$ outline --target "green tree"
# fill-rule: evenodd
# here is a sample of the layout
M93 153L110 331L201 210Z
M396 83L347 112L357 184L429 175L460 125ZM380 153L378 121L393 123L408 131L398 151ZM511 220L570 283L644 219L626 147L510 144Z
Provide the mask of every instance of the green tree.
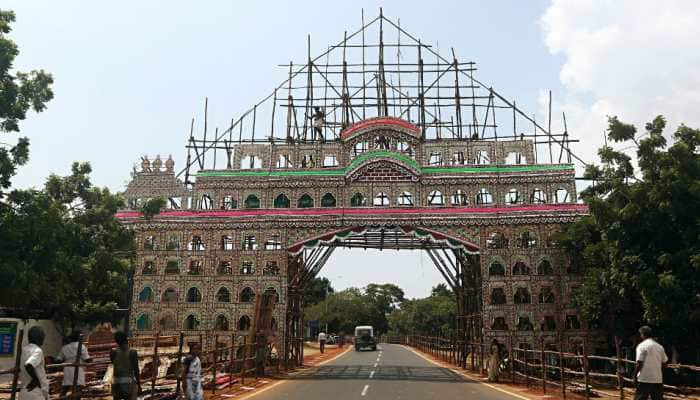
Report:
M11 30L11 25L15 20L14 12L0 10L0 132L7 133L19 131L19 122L25 119L29 110L40 112L44 110L47 102L53 98L51 87L53 81L52 76L42 70L26 72L13 71L13 63L19 52L18 46L6 36ZM10 187L11 179L16 173L17 168L28 161L29 147L29 140L25 137L18 138L15 144L8 144L4 140L0 141L0 198L4 197L3 190Z
M581 192L582 199L589 205L591 215L565 227L556 239L570 256L572 270L585 274L584 283L575 294L576 303L591 326L623 338L632 335L641 322L655 325L665 340L697 360L697 344L700 336L700 218L700 131L682 125L675 131L670 147L663 133L666 124L663 117L659 116L645 125L645 134L638 135L636 128L613 117L609 119L607 134L610 141L636 149L636 173L632 157L609 146L599 149L601 164L588 166L584 176L595 183Z
M4 287L0 294L0 304L16 310L26 318L33 317L37 311L48 314L64 328L109 321L115 322L118 317L116 309L127 304L127 274L131 267L133 233L115 218L116 211L124 206L123 198L104 189L93 187L89 180L90 164L73 163L71 175L66 177L50 176L42 190L14 190L7 197L7 211L0 213L0 229L3 239L0 243L0 279Z
M326 299L327 295L334 292L330 282L327 278L315 277L309 284L305 289L303 297L302 302L304 306L309 306L317 304L322 301Z
M456 299L453 293L444 284L440 284L432 288L430 297L419 299L406 300L401 303L398 308L391 313L388 320L391 332L397 334L409 334L413 333L429 335L448 335L454 332L456 325Z

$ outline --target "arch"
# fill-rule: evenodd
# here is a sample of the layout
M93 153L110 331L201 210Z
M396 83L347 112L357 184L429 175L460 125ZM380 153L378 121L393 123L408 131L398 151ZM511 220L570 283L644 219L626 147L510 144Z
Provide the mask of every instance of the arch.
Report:
M577 315L566 315L565 325L565 329L568 330L577 330L581 329L581 324L579 320Z
M167 260L166 265L164 273L167 274L179 274L180 270L179 261L173 260Z
M167 240L166 246L166 250L179 250L180 248L180 241L178 237L176 236L169 236Z
M239 332L240 331L247 331L250 329L251 323L250 317L246 316L248 315L244 315L239 318L237 326Z
M566 189L562 188L558 188L554 193L554 203L559 204L567 203L570 202L569 195L569 194Z
M441 206L445 204L444 199L444 197L441 191L437 190L432 190L428 195L427 201L429 206Z
M480 165L487 165L491 163L490 158L488 151L484 150L479 150L476 154L475 160L475 164Z
M325 193L321 199L321 207L336 207L336 200L332 193Z
M539 295L539 303L547 304L551 304L555 302L555 298L554 293L552 289L552 287L546 286L542 287L541 287Z
M555 331L556 329L556 320L554 316L550 315L545 315L542 320L541 325L540 327L541 331Z
M187 273L189 275L202 275L204 271L204 267L202 261L198 260L191 260L189 266Z
M190 242L188 244L188 250L191 251L202 251L206 250L206 246L201 237L201 236L197 235L193 235Z
M486 241L487 247L491 249L503 249L508 247L508 241L504 234L500 232L493 232L490 237Z
M202 301L202 295L199 289L195 287L192 287L188 289L186 296L186 301L190 303L197 303Z
M212 209L214 203L211 197L206 193L205 193L201 195L200 200L200 208L203 209Z
M137 330L151 330L152 328L152 321L149 313L142 313L138 318L136 322L136 326Z
M512 188L506 193L505 198L505 203L511 205L519 204L522 203L521 197L519 192L516 188Z
M255 209L260 208L260 202L259 198L255 195L253 194L249 194L246 198L244 202L244 207L247 209Z
M224 331L228 331L229 329L229 322L228 318L224 315L222 314L218 314L215 320L214 329L215 330Z
M292 166L288 155L286 154L280 154L277 161L276 168L282 169L285 168L289 168Z
M280 269L276 260L267 260L265 264L262 271L263 275L277 275L280 273Z
M146 286L140 291L138 299L139 298L139 303L149 303L153 301L153 291L150 286Z
M217 292L216 297L217 302L223 302L227 303L231 302L231 295L229 290L225 287L221 287Z
M189 330L198 330L200 326L200 321L194 314L190 314L185 318L184 325L184 329Z
M506 156L504 162L506 164L514 165L527 164L527 162L526 158L522 153L513 151L515 152L509 152Z
M537 247L537 239L536 235L531 232L526 230L521 232L518 236L516 242L518 248L522 248L524 249Z
M162 313L159 322L160 330L163 331L172 331L177 329L177 325L176 320L172 314L170 313Z
M156 273L155 264L153 261L144 261L144 266L142 271L142 275L153 275Z
M259 157L255 155L245 155L247 156L241 158L241 162L240 167L242 169L257 169L262 168L262 159Z
M412 195L410 192L405 191L401 193L397 199L397 202L399 206L412 206L414 205Z
M546 202L546 196L545 192L541 189L537 188L535 188L531 194L530 198L530 202L533 204L545 204Z
M540 275L553 275L554 273L554 269L551 263L547 258L540 260L540 261L537 266L537 274Z
M291 205L289 198L284 194L279 194L275 199L273 202L273 207L276 208L290 208L290 203Z
M313 198L309 195L307 194L303 194L298 200L297 208L313 208L314 206L314 202Z
M144 250L155 250L156 248L156 237L152 235L151 235L144 237Z
M337 167L338 166L338 162L337 158L335 154L328 154L324 156L322 167L327 168Z
M506 331L508 330L508 326L506 322L505 317L499 316L500 317L495 317L491 326L492 331L493 330L502 330Z
M518 316L518 321L516 327L517 331L532 331L533 329L533 325L531 321L529 316Z
M272 287L268 287L265 291L266 294L272 294L274 298L275 303L279 303L280 301L280 296L276 289Z
M220 275L228 275L232 274L232 263L229 261L220 261L219 265L217 268L217 274Z
M241 290L239 297L239 302L245 303L249 303L254 301L255 299L255 294L254 290L250 287L245 287L245 288Z
M492 204L493 202L493 196L492 196L487 188L482 188L477 192L476 199L476 204L479 205L485 205Z
M237 208L237 201L233 196L229 195L226 195L222 197L221 208L225 210L231 210Z
M527 304L531 303L531 296L529 290L525 287L519 287L515 290L514 299L514 304Z
M389 206L390 202L389 198L384 192L380 192L378 193L377 193L373 200L373 206L381 206L381 207L385 206Z
M512 275L529 275L530 271L529 267L526 262L522 261L523 260L519 260L514 263L512 270Z
M351 197L350 202L350 206L353 207L361 207L366 206L366 198L360 193L356 193Z
M453 194L451 197L451 201L452 205L459 206L464 206L469 204L468 196L466 192L460 189L457 189Z
M506 304L506 295L504 289L504 288L497 287L499 288L493 288L491 291L491 304L494 305L499 305Z
M175 288L170 287L166 289L163 293L161 297L161 301L165 303L177 302L178 300L178 294Z
M241 262L241 266L239 272L239 273L243 275L251 275L255 273L255 264L253 260L244 260Z
M505 269L504 265L499 261L501 260L496 260L492 261L489 267L489 276L504 276L505 274Z

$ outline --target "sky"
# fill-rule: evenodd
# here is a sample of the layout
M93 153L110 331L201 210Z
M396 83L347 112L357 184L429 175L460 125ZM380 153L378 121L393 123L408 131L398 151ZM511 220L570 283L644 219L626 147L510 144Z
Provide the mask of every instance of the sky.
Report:
M681 123L700 127L700 1L600 0L398 1L298 1L291 2L132 0L105 2L70 0L5 0L1 7L15 11L18 19L10 36L22 51L14 64L17 70L43 69L53 74L55 97L42 114L31 114L21 125L21 135L31 138L30 161L13 180L15 187L40 187L49 174L68 174L72 161L89 161L93 168L92 181L97 185L123 191L133 165L144 155L172 155L178 167L183 164L190 120L194 115L200 130L205 96L209 98L209 125L222 127L271 91L288 73L277 65L305 59L307 34L312 36L312 53L318 53L361 25L361 9L369 19L377 15L381 6L385 15L427 43L445 50L453 47L461 59L477 62L477 77L544 121L547 90L553 91L554 126L562 124L558 115L565 111L570 134L581 141L573 150L585 160L596 161L595 150L602 144L606 115L618 115L622 120L641 125L660 113L666 116L672 129ZM409 297L423 297L442 279L429 260L411 252L337 251L322 272L339 289L375 282L394 282L403 288Z

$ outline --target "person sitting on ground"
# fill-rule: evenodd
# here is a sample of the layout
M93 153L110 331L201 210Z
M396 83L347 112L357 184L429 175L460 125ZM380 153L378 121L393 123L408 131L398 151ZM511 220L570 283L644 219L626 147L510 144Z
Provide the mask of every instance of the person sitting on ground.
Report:
M28 344L23 347L21 352L20 371L21 388L19 396L20 400L49 400L49 384L46 376L44 355L41 348L45 339L45 334L42 328L38 326L32 326L28 332Z
M136 351L129 348L128 337L124 332L119 331L114 334L114 339L118 347L110 352L110 359L113 365L113 373L112 394L114 400L135 400L141 391L140 372L138 362L138 355Z
M67 344L64 345L57 356L56 361L60 363L72 363L76 362L77 355L80 353L80 362L83 363L88 363L92 362L87 349L84 345L80 345L80 352L78 350L81 333L80 331L73 331L68 337ZM74 381L75 366L66 366L63 370L64 373L60 397L65 397L68 392L72 388ZM85 370L82 366L78 368L78 374L76 382L76 389L79 394L80 392L80 387L85 385Z
M182 376L183 388L185 395L188 400L203 400L202 374L201 351L200 343L194 343L190 345L190 352L188 356L186 356L183 362L183 367L184 365Z

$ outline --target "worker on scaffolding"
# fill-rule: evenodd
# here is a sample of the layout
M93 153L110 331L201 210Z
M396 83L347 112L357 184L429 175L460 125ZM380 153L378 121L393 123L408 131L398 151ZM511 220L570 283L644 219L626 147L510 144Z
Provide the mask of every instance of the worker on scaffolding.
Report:
M323 126L325 122L325 113L321 110L319 106L314 106L314 113L308 118L312 120L312 124L314 131L313 140L317 137L322 141L324 140L323 133Z

